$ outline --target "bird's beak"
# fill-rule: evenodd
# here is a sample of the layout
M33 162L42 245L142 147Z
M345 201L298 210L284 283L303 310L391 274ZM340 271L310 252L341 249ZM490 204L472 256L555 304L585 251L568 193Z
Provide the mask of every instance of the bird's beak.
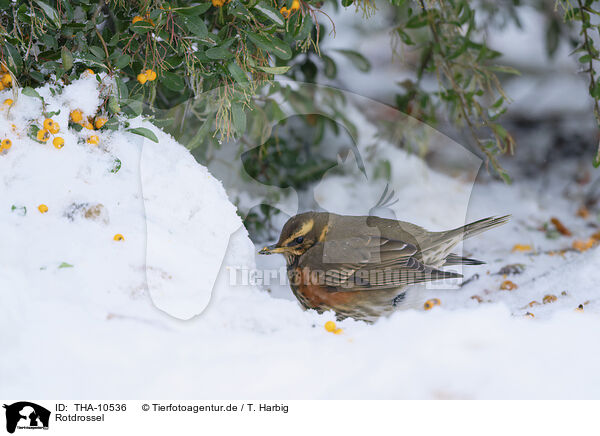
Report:
M279 247L275 244L271 244L273 245L266 246L262 248L259 252L259 254L269 255L270 254L277 253L281 253L285 251L285 247Z

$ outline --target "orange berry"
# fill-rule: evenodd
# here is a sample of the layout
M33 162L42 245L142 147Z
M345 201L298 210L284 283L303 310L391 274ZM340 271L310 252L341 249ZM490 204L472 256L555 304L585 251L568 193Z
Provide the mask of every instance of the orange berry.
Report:
M98 136L96 135L91 135L87 140L87 142L94 145L98 145L100 141Z
M532 249L531 245L515 244L512 249L512 252L522 252L531 251Z
M43 214L48 212L48 207L44 204L40 204L38 207L39 212Z
M38 141L42 142L46 142L50 137L50 132L46 129L41 129L39 130L38 131L36 137Z
M543 297L543 303L546 304L555 302L557 299L557 297L555 295L549 294Z
M295 11L299 9L300 7L300 5L299 0L293 0L291 7L291 11Z
M135 24L137 22L145 20L142 18L144 17L142 17L138 15L139 16L135 16L132 20L132 23Z
M60 149L64 146L64 139L61 137L55 137L52 142L55 148Z
M331 321L327 321L324 326L325 330L329 332L335 332L336 328L336 326L335 322Z
M71 120L76 123L78 123L82 121L83 117L82 113L80 110L76 109L76 110L71 111L70 116Z
M434 299L430 299L425 302L424 304L424 308L425 310L429 310L436 306L441 305L441 301L439 299L435 298Z
M5 105L12 106L14 102L13 100L9 98L10 99L5 99L3 103Z
M518 288L518 286L513 282L509 280L506 280L501 283L500 288L502 290L506 290L511 291Z
M1 80L3 85L6 87L10 87L12 83L12 76L11 78L10 74L5 74L2 78Z
M148 79L147 75L143 73L141 73L137 75L137 81L142 84L146 83L146 82Z
M103 127L106 123L108 121L106 117L99 117L95 119L94 125L96 129L99 129Z
M2 82L1 81L0 79L0 91L4 90L5 88Z
M12 141L10 139L6 138L7 139L3 139L0 143L0 150L6 150L10 149L12 145Z
M157 76L156 72L150 69L149 69L144 72L144 73L149 81L154 81L157 77Z
M88 120L86 120L86 121L82 123L82 126L87 129L90 130L94 130L94 125Z
M84 74L90 75L94 75L96 73L91 69L86 69L84 72Z
M44 129L51 131L54 127L54 122L52 119L48 118L44 120L43 125Z
M124 239L123 235L121 234L116 234L115 236L114 234L113 240L116 241L123 241Z
M283 6L280 10L280 14L281 13L283 17L288 18L291 12L287 7Z

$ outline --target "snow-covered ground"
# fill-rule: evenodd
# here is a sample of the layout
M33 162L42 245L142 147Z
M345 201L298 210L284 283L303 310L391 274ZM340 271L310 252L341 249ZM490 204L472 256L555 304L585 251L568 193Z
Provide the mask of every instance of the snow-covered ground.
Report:
M20 94L13 107L0 111L0 138L11 137L14 146L0 157L0 343L0 396L7 398L463 398L597 398L600 394L600 325L598 293L600 251L595 246L583 252L567 251L575 240L587 240L599 226L594 213L584 220L575 214L591 185L573 182L580 169L568 163L556 169L550 179L516 181L513 186L483 180L473 185L474 175L453 177L430 170L421 160L380 142L377 154L394 162L391 185L400 201L386 212L437 231L490 215L513 214L510 224L467 241L464 254L487 261L488 265L464 268L465 277L480 276L456 290L448 284L413 291L421 300L438 297L442 306L426 311L420 308L402 311L373 325L348 320L338 323L344 333L330 334L322 326L335 316L302 311L285 286L265 287L231 283L231 268L255 268L257 253L219 182L180 145L146 121L137 119L132 126L149 128L158 136L159 144L124 131L99 132L99 147L82 141L92 132L69 130L67 116L75 108L92 115L99 101L95 78L83 78L54 98L46 87L38 90L59 122L66 145L61 149L33 141L26 135L27 122L42 123L40 100ZM314 189L319 204L336 212L362 213L374 204L385 185L349 171L346 176L329 175ZM555 215L574 235L548 239L538 228ZM358 146L360 151L373 143L373 130L364 123ZM522 273L505 276L498 271L510 264L523 264ZM259 259L260 266L279 267L283 261L274 256ZM212 296L205 310L207 288L216 276ZM500 289L506 279L518 286L512 290ZM530 250L512 252L516 244L531 246ZM116 157L121 161L120 171L111 173ZM100 213L85 212L101 203ZM556 295L555 301L542 303L547 295ZM48 213L37 211L40 204L48 205ZM13 94L0 92L0 103ZM373 198L368 205L354 199ZM125 236L123 241L112 240L117 233Z

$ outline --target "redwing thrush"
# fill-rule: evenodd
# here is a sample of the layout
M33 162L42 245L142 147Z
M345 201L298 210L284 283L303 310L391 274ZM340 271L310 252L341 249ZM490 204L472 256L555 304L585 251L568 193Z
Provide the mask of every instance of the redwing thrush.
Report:
M405 288L410 285L441 279L463 277L455 272L439 270L441 266L462 265L479 265L485 262L456 255L450 252L460 241L507 222L510 216L486 218L453 230L440 232L431 232L411 223L372 216L345 216L323 212L306 212L290 218L284 226L278 242L261 250L260 254L282 253L285 257L291 290L305 309L314 309L320 313L329 310L335 311L338 319L351 318L372 322L381 316L391 314L402 302L405 296Z

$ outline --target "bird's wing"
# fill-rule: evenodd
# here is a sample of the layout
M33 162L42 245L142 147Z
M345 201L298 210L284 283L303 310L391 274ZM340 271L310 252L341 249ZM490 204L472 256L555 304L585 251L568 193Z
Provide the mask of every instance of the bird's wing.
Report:
M446 278L463 277L459 274L429 267L416 258L419 251L415 245L402 241L379 236L364 236L320 243L312 247L299 259L299 266L317 272L313 278L333 290L353 291L381 290L401 287L413 284Z

